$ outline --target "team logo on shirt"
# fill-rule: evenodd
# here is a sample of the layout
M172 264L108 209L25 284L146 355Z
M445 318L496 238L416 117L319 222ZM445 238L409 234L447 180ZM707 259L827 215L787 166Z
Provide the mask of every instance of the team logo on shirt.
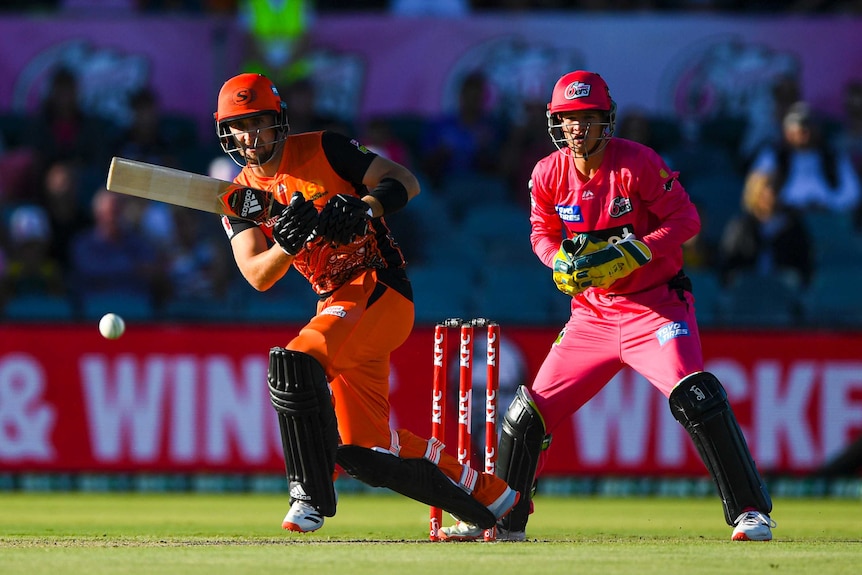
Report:
M673 186L673 184L676 178L672 178L668 180L663 184L663 188L666 192L670 192Z
M658 329L656 333L656 336L661 347L673 339L680 337L686 337L690 335L689 327L686 322L671 322Z
M581 211L580 206L576 205L561 205L557 204L555 208L561 220L565 222L583 222L583 217Z
M625 197L615 197L612 201L609 207L609 215L614 218L616 218L632 211L631 199Z

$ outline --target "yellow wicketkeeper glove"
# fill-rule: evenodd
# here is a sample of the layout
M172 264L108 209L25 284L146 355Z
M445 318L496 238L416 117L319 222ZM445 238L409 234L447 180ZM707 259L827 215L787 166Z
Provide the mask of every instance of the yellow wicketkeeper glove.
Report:
M595 252L609 246L608 242L586 234L580 234L574 238L563 240L554 261L553 278L558 289L571 297L587 288L579 288L574 275L575 269L574 260L580 256Z
M590 287L608 288L619 278L625 277L651 260L652 254L648 247L641 241L629 237L616 243L611 243L580 233L574 240L564 240L559 253L555 259L554 279L558 289L569 295L580 293Z

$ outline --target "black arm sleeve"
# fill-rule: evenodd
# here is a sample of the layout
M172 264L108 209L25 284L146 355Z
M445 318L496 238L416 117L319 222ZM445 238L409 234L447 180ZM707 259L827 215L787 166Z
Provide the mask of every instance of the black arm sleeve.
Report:
M336 132L326 131L322 134L321 143L325 156L335 172L343 179L360 187L370 164L377 157L376 153L369 150L355 140Z

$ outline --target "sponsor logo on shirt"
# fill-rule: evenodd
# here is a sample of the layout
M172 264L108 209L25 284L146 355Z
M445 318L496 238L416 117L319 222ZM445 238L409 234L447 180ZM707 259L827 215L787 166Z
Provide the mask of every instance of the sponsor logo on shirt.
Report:
M370 150L365 146L360 143L356 140L351 138L350 143L353 144L361 153L366 154L370 153Z
M612 201L609 207L609 215L614 218L616 218L632 211L631 199L625 197L615 197Z
M593 199L594 197L594 193L590 190L585 190L582 194L581 198L582 200L586 200Z
M690 335L690 331L686 322L672 322L656 330L656 336L661 346L670 341L678 337L686 337Z
M328 307L321 311L319 315L332 315L337 317L342 318L346 316L346 312L343 306L339 305L334 305Z
M583 219L580 206L576 205L569 206L563 205L556 205L555 208L561 220L565 222L581 222Z

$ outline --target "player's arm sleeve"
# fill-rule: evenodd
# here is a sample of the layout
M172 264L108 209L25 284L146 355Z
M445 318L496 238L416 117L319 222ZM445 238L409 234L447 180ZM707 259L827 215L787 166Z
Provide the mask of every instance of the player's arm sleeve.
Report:
M531 230L530 239L533 250L541 262L549 268L553 268L555 257L565 236L565 231L554 204L552 191L548 189L538 172L534 170L529 189L531 196L530 206L531 204L530 218Z
M377 157L376 153L369 150L355 140L350 139L340 133L328 131L323 131L321 142L323 150L328 162L339 177L361 188L364 177L372 161Z
M648 210L659 223L655 229L639 239L645 243L651 251L654 259L673 253L686 241L697 234L701 227L700 217L695 206L679 180L679 172L671 171L658 154L653 152L645 160L646 167L641 172L638 184L640 195Z
M231 240L239 233L247 229L250 229L257 226L256 224L250 221L231 216L223 215L225 216L221 216L221 220L223 228L229 240Z

